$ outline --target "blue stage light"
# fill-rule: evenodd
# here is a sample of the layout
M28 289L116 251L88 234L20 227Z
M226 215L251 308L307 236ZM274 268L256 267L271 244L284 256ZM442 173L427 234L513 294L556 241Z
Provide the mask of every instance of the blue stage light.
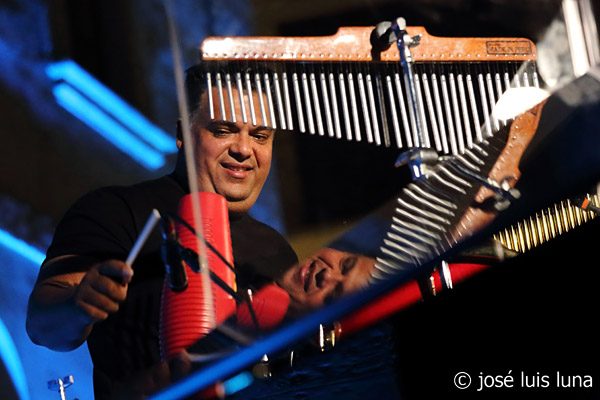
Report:
M164 156L141 141L134 136L122 126L74 89L65 83L59 83L53 89L54 96L60 105L87 125L112 143L122 151L127 154L150 170L154 170L160 168L165 165L165 160Z
M0 319L0 362L3 362L17 394L20 400L29 400L29 395L24 370L14 343L4 323Z
M10 249L16 253L32 261L34 264L41 265L45 257L45 256L41 251L25 242L22 240L15 237L7 231L0 229L0 244Z
M141 114L118 96L102 84L72 60L66 60L48 65L46 69L47 75L52 79L57 81L61 80L72 86L111 116L116 119L140 138L161 152L168 154L175 153L177 150L175 139L166 133L148 120Z
M231 395L237 392L242 390L251 385L254 379L251 373L247 372L243 372L227 380L223 383L225 395Z

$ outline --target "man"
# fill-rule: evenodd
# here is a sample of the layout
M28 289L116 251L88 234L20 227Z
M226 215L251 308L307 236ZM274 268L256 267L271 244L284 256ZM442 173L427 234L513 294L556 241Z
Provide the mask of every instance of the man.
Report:
M187 176L183 151L180 151L174 172L167 176L128 187L108 187L87 194L75 203L60 222L30 298L26 330L33 342L57 350L66 351L79 347L86 339L94 366L94 389L96 399L112 398L131 382L137 373L159 363L158 330L160 302L164 273L159 251L161 240L158 232L153 233L132 266L126 265L124 261L152 209L156 208L163 214L176 212L179 199L188 192ZM199 190L217 193L225 197L229 212L235 266L250 276L256 273L244 270L283 269L298 261L288 243L274 230L248 216L247 212L255 202L264 184L270 169L274 131L266 127L243 123L240 113L239 96L235 95L236 123L225 121L217 107L213 110L215 117L211 120L207 93L199 91L203 78L192 68L187 77L188 94L193 112L191 126ZM135 391L147 393L157 389L160 379L146 374ZM182 148L181 135L177 145ZM258 102L256 93L252 100Z
M360 254L343 251L329 247L325 247L320 249L314 254L286 271L277 281L278 285L287 291L291 300L289 313L293 315L299 315L319 308L344 295L355 292L368 285L375 262L374 258Z

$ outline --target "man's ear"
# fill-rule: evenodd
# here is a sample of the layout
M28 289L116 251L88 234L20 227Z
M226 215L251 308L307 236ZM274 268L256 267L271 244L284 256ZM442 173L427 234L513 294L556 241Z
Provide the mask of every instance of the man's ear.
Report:
M182 126L181 121L182 120L178 119L176 125L176 144L179 150L182 146L183 144Z

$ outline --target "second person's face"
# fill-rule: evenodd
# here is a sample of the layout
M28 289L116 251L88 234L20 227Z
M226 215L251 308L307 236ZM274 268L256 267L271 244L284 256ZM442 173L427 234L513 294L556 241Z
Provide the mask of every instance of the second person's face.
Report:
M301 313L318 308L343 295L354 292L368 285L370 275L374 265L374 259L361 255L341 251L331 248L323 248L312 256L291 268L276 282L290 294L292 312Z

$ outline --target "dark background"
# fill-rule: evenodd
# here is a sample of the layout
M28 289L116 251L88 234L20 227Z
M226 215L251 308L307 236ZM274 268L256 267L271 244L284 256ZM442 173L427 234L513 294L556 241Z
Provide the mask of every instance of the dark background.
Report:
M152 175L91 134L88 128L58 107L51 95L51 84L42 72L46 63L67 58L75 61L171 135L177 115L171 59L161 1L73 0L13 2L0 2L0 140L0 227L44 252L55 224L67 207L86 190L109 184L126 184L169 172L173 161ZM381 377L396 377L396 389L387 398L421 399L439 397L549 398L550 392L495 391L480 393L453 389L452 378L458 372L501 374L509 370L548 373L594 374L594 392L566 391L560 394L561 398L599 398L597 305L598 260L598 223L593 223L469 281L449 294L417 306L388 321L394 332L392 343L383 343L393 361L381 364ZM560 17L560 0L431 0L415 1L355 0L349 1L173 0L174 9L186 66L197 61L197 45L207 35L310 35L333 34L339 26L370 25L402 15L410 25L424 25L431 34L442 36L492 36L525 37L539 42L554 19ZM299 135L278 136L275 149L276 165L264 197L255 212L288 235L301 255L321 245L346 226L392 196L408 179L406 171L391 168L398 152L370 146ZM32 346L24 335L23 318L27 297L38 267L2 247L3 270L2 291L7 294L0 310L22 358L33 399L48 396L44 381L74 372L79 380L70 395L89 398L89 365L83 348L80 353L59 356ZM369 392L386 399L386 393L377 393L379 364L376 368L357 369L351 381L336 392L301 381L296 398L358 398ZM333 383L335 366L323 361L318 366ZM53 368L38 369L42 360ZM362 364L375 362L366 356Z

